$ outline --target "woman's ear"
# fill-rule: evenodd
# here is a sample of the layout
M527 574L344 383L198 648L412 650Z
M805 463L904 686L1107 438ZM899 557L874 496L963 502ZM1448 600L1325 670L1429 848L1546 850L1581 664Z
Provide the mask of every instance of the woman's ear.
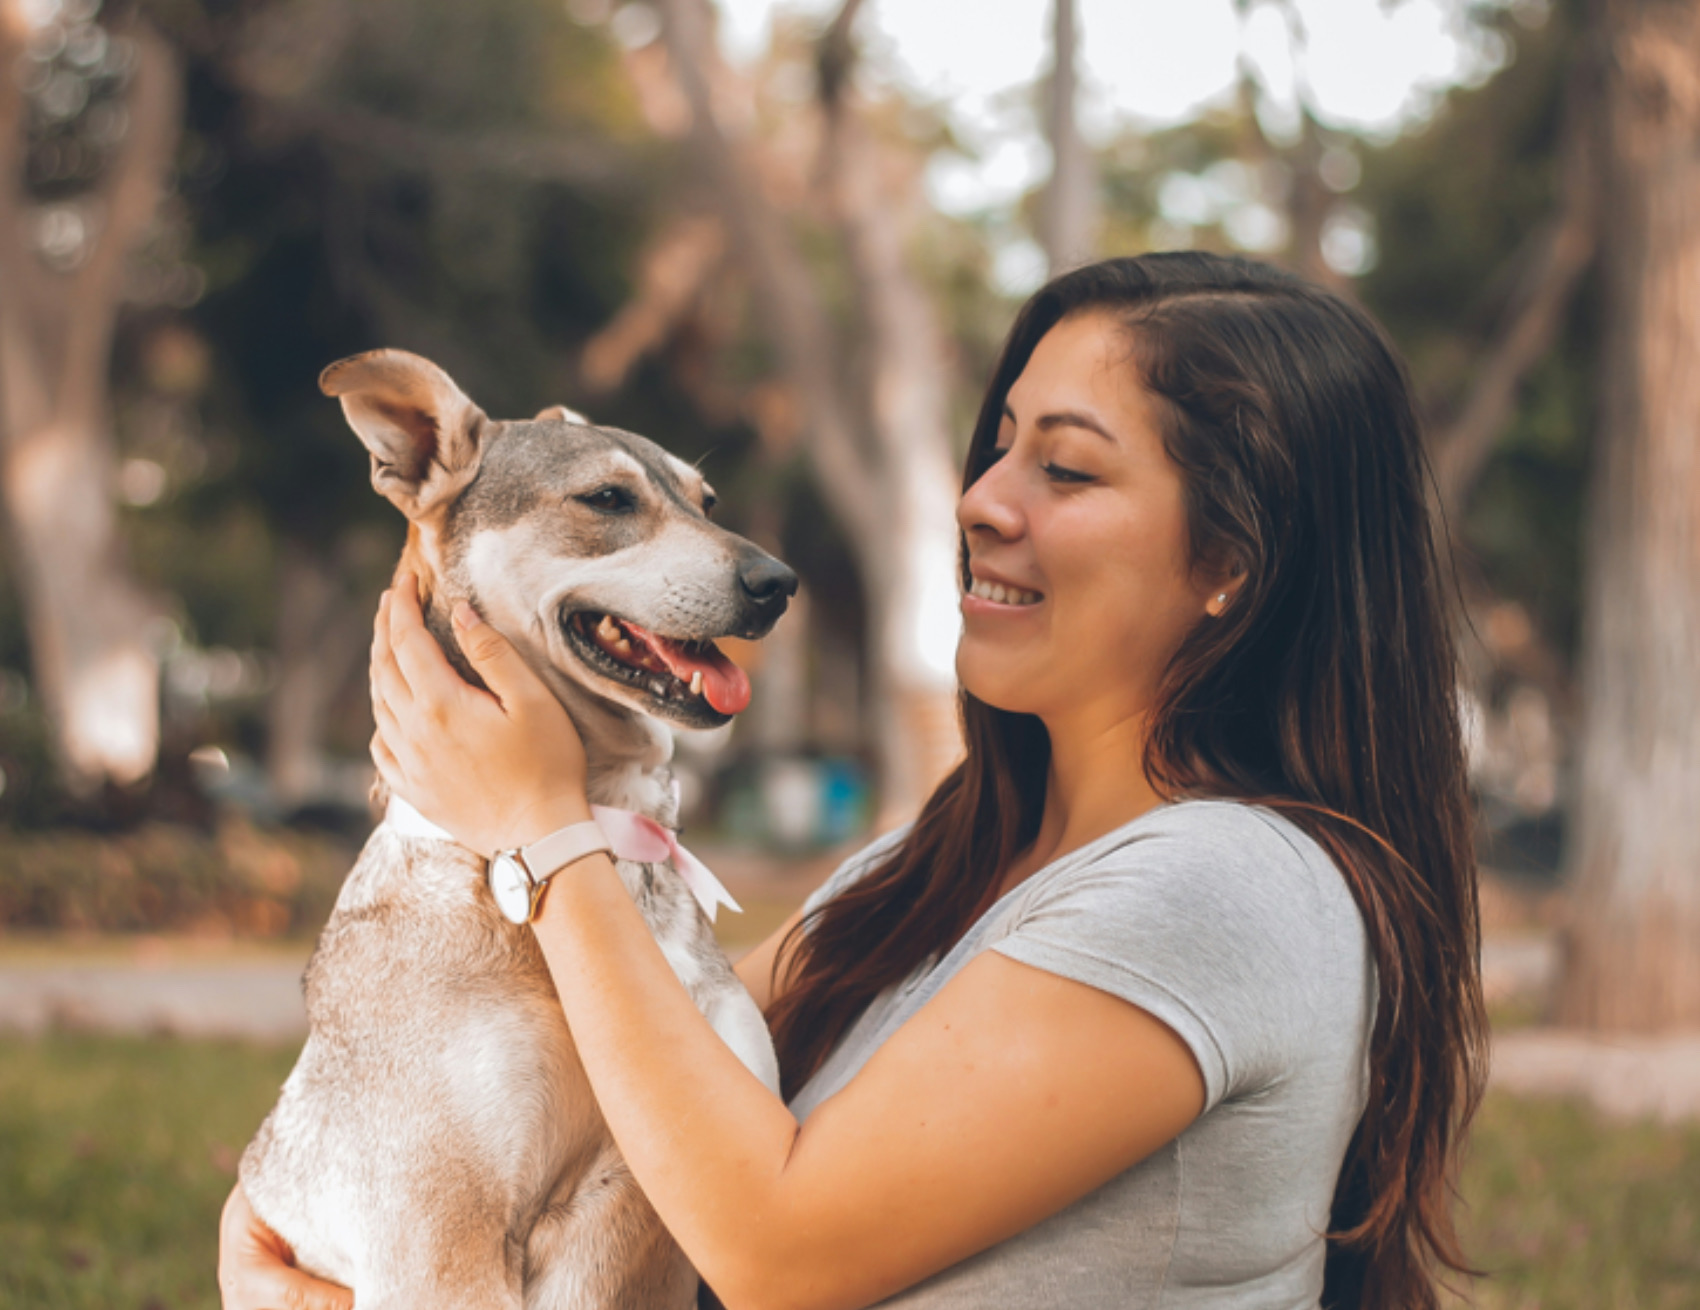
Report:
M1207 577L1208 594L1205 604L1205 612L1212 618L1219 617L1232 604L1240 589L1244 585L1247 575L1242 566L1235 564L1225 570L1219 570Z
M346 418L371 455L373 486L412 520L422 519L449 502L470 482L480 460L489 420L443 371L428 360L401 350L376 350L332 364L320 376L321 391L341 401Z

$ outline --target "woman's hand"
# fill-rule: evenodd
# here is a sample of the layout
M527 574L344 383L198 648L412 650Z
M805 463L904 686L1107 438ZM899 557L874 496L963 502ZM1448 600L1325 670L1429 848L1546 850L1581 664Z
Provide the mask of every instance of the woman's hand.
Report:
M560 703L508 642L463 602L453 611L454 632L462 650L489 690L472 687L457 674L424 624L413 576L404 573L380 603L372 649L371 688L377 731L371 744L375 765L389 787L466 846L483 855L529 843L557 829L591 816L585 794L585 757L582 742Z
M218 1277L224 1310L354 1310L354 1295L348 1289L313 1278L293 1267L293 1254L286 1243L254 1214L239 1182L228 1197L221 1217Z

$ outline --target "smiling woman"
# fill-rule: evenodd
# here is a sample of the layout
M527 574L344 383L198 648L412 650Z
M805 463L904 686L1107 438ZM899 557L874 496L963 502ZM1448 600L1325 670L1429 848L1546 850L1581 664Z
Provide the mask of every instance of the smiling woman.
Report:
M1426 470L1405 372L1374 323L1334 295L1249 261L1185 253L1106 262L1068 273L1036 293L1015 322L970 443L962 500L964 633L958 656L967 757L905 834L851 862L811 903L787 945L769 1017L794 1110L848 1095L878 1042L899 1043L966 960L997 952L1119 995L1181 1036L1205 1082L1203 1113L1179 1136L1057 1215L931 1280L902 1300L916 1306L1054 1302L1059 1265L1080 1275L1068 1304L1434 1307L1436 1264L1462 1267L1448 1207L1461 1130L1479 1099L1485 1064L1469 810L1454 703L1455 659L1425 495Z
M1374 324L1336 296L1249 262L1184 253L1111 261L1071 272L1039 291L1018 318L980 411L959 501L964 628L958 659L967 754L910 826L851 859L738 971L773 1027L782 1094L755 1079L691 1004L605 854L588 854L554 879L532 926L590 1087L629 1170L704 1281L731 1307L1251 1307L1434 1310L1436 1263L1460 1266L1448 1204L1458 1136L1480 1093L1483 1049L1475 896L1451 642L1416 423L1403 371ZM373 668L380 772L473 850L493 850L587 817L585 756L569 720L493 626L457 608L456 638L492 695L464 688L424 631L410 595L386 601ZM226 1218L226 1285L277 1285L281 1263L237 1191ZM582 638L624 668L691 659L599 614ZM298 1305L339 1305L334 1292L300 1279Z

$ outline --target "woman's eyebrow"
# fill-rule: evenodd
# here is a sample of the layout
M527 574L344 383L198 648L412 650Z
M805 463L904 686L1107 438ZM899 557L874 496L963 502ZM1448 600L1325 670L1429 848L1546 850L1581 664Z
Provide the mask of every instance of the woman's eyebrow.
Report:
M1078 427L1095 433L1113 442L1117 439L1100 422L1090 415L1075 411L1062 411L1044 415L1036 420L1036 425L1042 432L1061 426ZM1003 409L1003 415L1013 422L1017 419L1007 401Z

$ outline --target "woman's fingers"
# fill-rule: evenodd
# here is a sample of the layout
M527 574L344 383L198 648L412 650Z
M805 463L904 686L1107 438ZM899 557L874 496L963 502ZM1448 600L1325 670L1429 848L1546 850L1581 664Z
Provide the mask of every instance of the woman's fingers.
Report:
M373 635L371 690L376 731L370 744L374 765L389 788L477 853L527 842L581 816L585 809L583 744L564 708L510 642L464 605L454 617L456 639L484 685L472 687L447 660L423 620L415 579L403 572L385 597Z
M293 1267L288 1245L255 1215L239 1183L228 1197L221 1217L218 1278L224 1310L354 1310L353 1292L310 1276Z
M257 1272L245 1280L241 1289L241 1299L232 1301L226 1293L225 1310L354 1310L355 1301L351 1291L313 1278L286 1265Z
M406 787L404 774L386 741L384 730L381 728L373 734L370 745L370 752L376 769L379 775L392 792L402 795L406 799Z
M390 594L388 640L400 677L405 683L413 703L436 720L444 718L444 707L467 689L465 682L447 661L436 640L426 628L414 580L404 573Z
M392 592L386 590L380 600L371 651L370 675L371 691L375 702L381 695L394 705L405 706L412 702L411 691L395 657L390 635L390 618Z
M514 709L540 693L547 694L536 675L506 638L482 619L469 603L462 601L455 606L452 617L459 643L468 660L503 707L511 714Z

